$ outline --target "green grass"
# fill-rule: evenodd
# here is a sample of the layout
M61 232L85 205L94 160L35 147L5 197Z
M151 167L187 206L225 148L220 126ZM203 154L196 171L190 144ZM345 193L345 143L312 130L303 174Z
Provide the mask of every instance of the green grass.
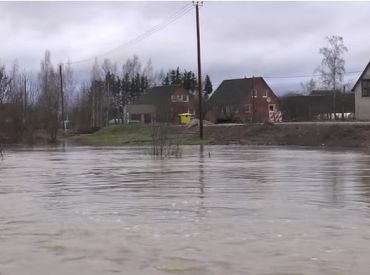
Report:
M92 134L85 134L75 135L69 138L70 141L81 144L93 145L106 146L129 145L150 145L152 142L152 127L149 125L116 125L103 128L96 132ZM188 145L207 144L211 143L210 140L201 140L195 137L189 136L190 135L183 136L179 134L172 134L168 136L168 140L173 144Z

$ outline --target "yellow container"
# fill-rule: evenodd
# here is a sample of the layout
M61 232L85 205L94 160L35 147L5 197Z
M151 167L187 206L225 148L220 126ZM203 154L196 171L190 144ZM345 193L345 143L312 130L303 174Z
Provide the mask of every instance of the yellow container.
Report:
M182 124L188 124L191 120L192 118L192 114L188 113L180 113L182 114L178 114L179 118L179 123Z

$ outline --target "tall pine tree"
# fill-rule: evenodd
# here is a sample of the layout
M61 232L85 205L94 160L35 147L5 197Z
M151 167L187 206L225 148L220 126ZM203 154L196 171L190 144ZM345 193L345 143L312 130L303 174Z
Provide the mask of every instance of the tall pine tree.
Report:
M213 90L213 88L212 83L208 74L207 74L205 78L205 82L204 87L205 96L208 98L212 92Z

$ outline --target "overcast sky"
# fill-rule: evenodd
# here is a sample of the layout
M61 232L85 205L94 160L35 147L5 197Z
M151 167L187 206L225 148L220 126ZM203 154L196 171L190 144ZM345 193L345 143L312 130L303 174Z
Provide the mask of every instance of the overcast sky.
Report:
M257 76L271 77L278 76L292 76L312 74L322 60L317 50L326 44L324 37L333 34L342 36L349 51L345 56L347 72L363 70L370 59L370 2L205 2L200 11L203 74L208 73L216 86L224 79ZM190 2L0 2L0 62L8 67L16 59L20 67L36 72L39 68L45 49L50 50L53 63L72 61L98 56L100 61L108 57L120 63L136 53L144 64L150 58L155 69L185 68L196 72L196 49L195 10L193 9L165 28L155 33L138 43L119 48L107 55L102 54L121 45L167 19ZM265 78L271 87L279 94L296 89L305 78ZM93 61L73 65L76 73L89 72ZM358 74L348 75L347 79L356 79Z

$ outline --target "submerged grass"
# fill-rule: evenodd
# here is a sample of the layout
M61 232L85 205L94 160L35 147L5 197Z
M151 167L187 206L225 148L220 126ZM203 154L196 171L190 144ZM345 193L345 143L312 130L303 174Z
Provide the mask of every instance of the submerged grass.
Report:
M91 134L82 134L71 136L68 140L81 144L104 146L133 145L151 145L153 141L153 129L151 125L138 125L115 125L103 128L96 132ZM208 140L200 140L199 138L192 136L180 134L171 131L167 138L171 141L172 144L187 145L208 144L211 142Z

